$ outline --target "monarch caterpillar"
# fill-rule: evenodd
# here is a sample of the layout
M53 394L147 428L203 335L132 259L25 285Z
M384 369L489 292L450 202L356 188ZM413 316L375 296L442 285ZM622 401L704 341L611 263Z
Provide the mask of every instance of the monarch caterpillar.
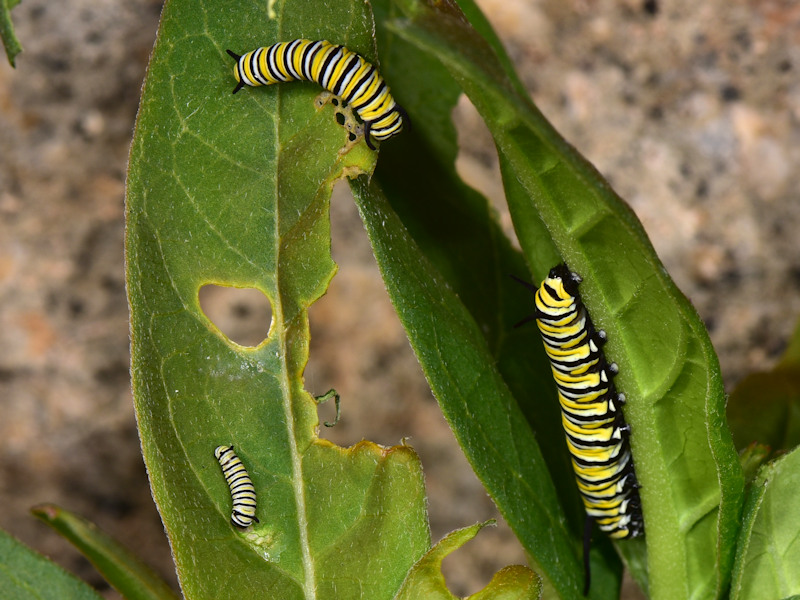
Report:
M553 268L539 288L525 284L535 292L535 313L527 320L536 319L557 387L566 439L579 489L587 515L584 543L584 565L586 570L585 595L589 587L588 550L592 519L612 538L619 539L640 536L644 531L639 494L629 442L629 427L625 422L619 407L625 403L625 396L617 391L612 379L618 370L615 363L608 363L601 349L606 337L604 330L596 330L578 292L581 277L562 264Z
M313 41L305 39L298 39L288 42L280 42L239 55L227 49L227 53L237 61L233 72L238 83L233 92L237 93L244 85L257 86L297 80L314 81L352 106L365 124L364 136L368 147L375 150L369 135L380 141L399 133L408 117L404 109L395 102L387 85L374 66L357 54L340 45L334 45L327 41Z
M216 448L214 453L220 464L226 481L230 488L233 504L231 516L231 523L235 526L242 528L247 528L254 522L260 522L255 516L256 508L256 496L254 486L243 464L234 451L233 446L220 445Z

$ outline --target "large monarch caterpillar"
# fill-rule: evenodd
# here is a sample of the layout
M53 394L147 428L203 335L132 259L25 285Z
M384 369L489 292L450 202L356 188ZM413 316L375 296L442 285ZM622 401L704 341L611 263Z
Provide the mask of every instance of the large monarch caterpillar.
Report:
M255 516L256 508L256 496L254 486L242 462L234 452L233 446L220 445L216 448L214 453L219 462L228 485L230 489L233 503L231 517L231 523L235 526L242 528L247 528L254 522L260 522Z
M587 525L584 541L584 563L586 571L585 595L589 586L588 556L590 527L593 519L611 538L620 539L639 536L644 531L640 500L629 439L629 428L619 407L625 403L624 395L617 392L612 378L618 371L616 364L608 363L601 348L606 336L602 330L596 330L578 292L581 277L562 264L553 268L539 288L526 284L535 294L535 319L539 328L557 387L566 439L579 489L587 515Z
M279 42L267 47L258 48L241 56L229 50L226 52L237 61L233 72L238 83L233 93L237 93L244 85L257 86L297 80L314 81L352 106L365 124L364 136L368 147L375 150L369 135L381 141L400 132L408 116L404 109L395 102L387 85L374 66L357 54L340 45L334 45L327 41L313 41L305 39L298 39L288 42Z

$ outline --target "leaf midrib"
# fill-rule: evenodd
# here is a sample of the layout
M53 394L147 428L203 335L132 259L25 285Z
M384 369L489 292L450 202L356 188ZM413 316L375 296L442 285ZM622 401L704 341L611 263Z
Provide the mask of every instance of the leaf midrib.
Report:
M310 550L307 513L302 460L294 430L295 418L293 411L289 366L287 362L289 349L286 335L287 331L282 300L281 279L276 272L275 277L276 289L274 309L280 350L280 386L282 394L284 412L292 471L292 486L295 500L299 541L302 556L303 576L302 587L306 600L316 600L315 567ZM281 119L274 119L276 153L275 174L273 178L274 194L277 208L274 223L273 239L275 243L275 268L280 270L282 246L280 232L281 228L280 193L278 175L281 171L280 164L282 157L280 150L280 127ZM283 93L279 85L276 94L276 114L280 114Z

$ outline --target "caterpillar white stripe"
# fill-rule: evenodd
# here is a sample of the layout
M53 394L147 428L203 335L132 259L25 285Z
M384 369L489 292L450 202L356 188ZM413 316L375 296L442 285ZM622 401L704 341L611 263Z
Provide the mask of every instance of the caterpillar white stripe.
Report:
M255 516L256 510L256 495L254 486L242 462L234 452L233 446L220 445L215 450L215 455L219 462L231 493L233 505L231 516L231 523L240 528L248 528L254 521L259 522Z

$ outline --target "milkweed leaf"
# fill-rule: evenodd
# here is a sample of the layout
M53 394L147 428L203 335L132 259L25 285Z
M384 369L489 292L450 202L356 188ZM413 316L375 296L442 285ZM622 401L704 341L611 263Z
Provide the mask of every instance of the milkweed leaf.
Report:
M451 553L473 538L484 527L490 523L481 523L452 532L439 542L413 566L394 600L456 600L455 596L448 590L441 569L443 559ZM541 597L542 586L538 576L527 568L517 565L507 567L496 573L490 583L482 590L469 596L466 600L534 600Z
M441 61L461 85L487 123L497 145L512 218L524 252L535 279L542 279L556 257L540 250L544 232L560 258L583 277L582 296L596 324L608 333L607 357L619 364L618 386L629 399L624 413L633 430L632 441L645 515L646 542L619 542L619 548L652 598L720 597L729 583L742 496L743 476L724 418L724 396L718 363L703 325L693 308L668 278L637 218L596 171L554 131L530 102L488 44L470 26L454 2L425 3L412 0L396 0L403 17L389 24L393 32Z
M319 85L301 82L245 90L233 97L233 63L225 49L241 52L277 41L302 37L335 40L375 60L372 16L365 2L342 2L321 11L312 3L297 1L198 4L192 0L169 0L165 6L142 97L128 171L126 259L131 321L133 390L142 448L153 492L172 547L184 596L192 598L254 597L299 598L392 598L412 565L430 546L421 467L413 449L402 444L388 449L366 441L345 450L318 437L317 402L303 387L302 374L309 354L308 307L324 293L336 269L330 255L329 195L336 179L373 170L375 155L360 139L352 142L337 121L333 104L321 102ZM268 337L256 347L243 347L226 338L201 310L197 291L206 284L255 288L269 299L273 318ZM215 447L233 444L256 487L258 523L243 531L230 525L231 495L214 456Z
M740 452L740 460L745 478L746 485L750 484L756 475L758 470L773 454L772 449L768 446L754 442L749 445Z
M794 330L788 342L787 348L784 351L778 363L781 366L800 366L800 320L799 318L795 324Z
M774 451L788 450L800 444L800 320L783 355L774 368L767 372L752 373L739 382L731 394L727 407L728 418L736 448L743 449L755 441L768 446Z
M727 411L736 446L742 449L755 442L767 445L775 451L790 449L800 444L800 366L786 366L778 365L769 372L753 373L744 378L736 387L730 396Z
M164 580L130 551L86 519L54 505L42 505L30 509L33 514L60 534L77 548L95 567L106 580L127 600L177 600L178 597Z
M466 308L425 257L389 205L376 182L361 176L351 184L389 294L430 384L474 469L499 506L514 520L513 526L524 544L534 540L547 540L547 548L533 547L531 555L533 569L546 577L545 586L558 591L560 597L582 598L583 581L577 546L570 538L568 526L557 502L555 490L534 437L495 365L481 331ZM616 583L600 578L598 589L606 594Z
M800 490L800 450L795 450L762 467L748 491L743 513L730 596L732 600L766 600L800 594L800 571L797 567L800 562L800 505L797 501Z
M15 68L15 58L22 50L21 44L16 36L10 13L11 9L18 4L20 0L0 0L0 39L2 39L8 61L11 66Z
M18 600L100 600L101 596L88 585L20 542L4 531L0 530L0 597Z
M503 233L488 202L459 178L455 168L458 145L451 116L462 90L440 62L381 25L398 12L387 0L372 2L377 18L382 71L399 101L410 112L413 128L382 148L375 177L389 206L384 209L395 214L405 230L401 235L394 230L394 220L366 225L391 298L443 411L472 466L546 581L554 577L578 596L584 583L580 556L584 514L560 426L560 412L549 367L535 326L515 328L515 324L532 312L532 295L509 276L526 276L525 260ZM414 289L419 277L418 258L430 264L432 280L451 289L486 343L482 360L492 362L529 426L514 433L530 437L525 446L502 436L503 426L494 429L501 436L493 442L503 450L502 463L479 444L467 443L478 434L471 430L487 427L464 414L486 413L486 418L505 420L503 402L488 411L492 395L460 392L451 396L460 379L466 389L475 376L471 366L462 369L456 356L442 356L442 347L425 348L426 338L415 333L428 326L413 293L401 293L398 288ZM518 476L518 464L539 459L524 452L528 444L538 445L547 468L535 468L539 477L553 480L538 485L555 486L558 500L548 511L529 511L531 498L509 493L507 482ZM619 559L607 541L600 538L592 555L597 597L618 596L621 574ZM538 529L545 537L562 530L566 538L558 543L537 543L530 531ZM398 244L419 255L413 258L398 251L396 239L407 234L415 244ZM446 370L455 386L441 385L438 375ZM566 529L552 526L551 518L566 519ZM364 204L373 205L376 199L363 199ZM406 259L405 266L388 267Z

